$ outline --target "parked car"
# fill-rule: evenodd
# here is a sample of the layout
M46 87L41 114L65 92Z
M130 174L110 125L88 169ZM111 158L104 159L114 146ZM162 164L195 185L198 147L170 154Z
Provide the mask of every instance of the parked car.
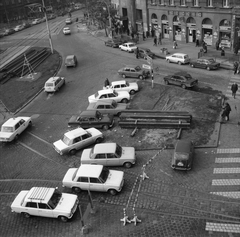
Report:
M72 19L71 18L67 18L65 21L66 24L72 24Z
M117 81L111 82L111 84L107 87L103 87L103 89L111 89L117 91L126 91L130 94L132 95L136 93L139 89L138 84L135 82L128 83L127 81L123 80L121 81Z
M173 169L182 170L189 170L191 169L193 164L194 146L192 142L191 141L183 140L178 140L176 145L172 159L171 166Z
M111 89L107 89L105 90L101 90L97 92L97 93L90 96L88 98L89 103L96 102L100 100L103 101L110 99L112 99L116 101L118 103L128 103L130 99L130 94L126 91L121 91L117 92Z
M153 59L155 58L155 55L150 49L146 48L138 47L138 51L139 49L138 54L139 57L145 59L146 61L148 56L149 57ZM136 51L135 52L136 54Z
M68 67L76 67L78 62L76 56L74 55L68 55L65 60L65 66Z
M125 67L118 70L118 74L124 78L128 77L132 77L142 79L140 80L145 79L149 76L150 76L150 72L149 70L145 70L139 66L128 65L126 66Z
M32 125L32 122L31 117L18 117L14 118L11 118L6 121L1 127L0 136L0 142L10 142L14 140L18 139L19 135L28 127Z
M24 25L17 25L14 29L15 33L16 32L20 31L24 29Z
M65 85L65 78L63 77L59 77L60 76L56 77L50 77L45 83L44 87L44 91L48 93L53 92L59 91L60 88L64 85Z
M7 29L6 29L3 34L5 35L3 36L7 36L15 33L15 30L11 28Z
M105 44L105 46L109 46L114 48L118 48L119 46L119 44L120 46L122 42L117 40L111 39L108 40L104 42Z
M179 65L184 64L188 64L190 61L190 59L188 55L186 54L180 53L176 53L168 56L166 56L166 61L170 63L172 62L174 63L178 63Z
M220 50L222 47L227 48L231 48L231 42L229 38L227 38L223 39L225 38L221 39L219 46Z
M136 44L135 44L131 42L127 42L129 43L125 43L121 45L119 45L119 48L123 51L125 51L129 53L133 53L137 48Z
M190 63L190 65L192 68L197 67L197 68L201 68L205 69L210 70L218 69L220 67L220 63L217 63L214 58L208 57L203 57L195 60L191 60Z
M68 123L68 126L71 127L75 127L80 126L83 128L90 128L88 127L100 128L106 130L110 128L114 125L114 119L112 115L104 115L102 114L98 111L87 110L82 112L81 111L80 115L75 115L71 117Z
M96 191L101 192L108 192L112 195L116 195L117 193L121 191L124 183L124 171L110 170L102 165L91 165L85 164L77 168L70 168L65 175L62 182L63 187L67 187L72 189L73 191L78 193L82 190Z
M27 22L25 22L24 24L23 22L23 27L26 28L32 27L31 26L31 24Z
M106 166L123 166L127 168L129 168L133 165L134 165L136 161L135 148L133 147L121 147L119 144L115 143L105 143L101 144L97 144L92 148L88 149L84 149L82 154L81 157L81 164L98 164Z
M63 222L67 222L68 220L72 218L78 207L78 203L79 203L77 195L73 194L59 192L57 188L39 187L33 187L29 190L24 190L19 193L16 197L11 205L12 212L20 213L27 218L34 216L48 217L53 218L57 218Z
M61 155L68 153L71 155L75 155L77 151L95 143L99 143L103 141L103 135L100 131L95 128L91 128L84 130L84 129L80 127L73 130L69 131L64 134L63 138L53 143L53 146L56 151Z
M31 24L34 25L38 24L42 22L42 19L38 18L36 19L34 19Z
M89 103L89 107L88 105L87 110L91 110L95 111L97 110L103 114L109 114L119 116L123 110L125 110L127 107L127 105L123 103L118 103L114 100L109 99L109 101L99 101L91 103Z
M71 31L69 27L64 27L63 30L63 34L66 35L71 35Z
M51 14L47 15L47 17L48 21L49 20L57 18L56 17L56 15L54 14Z
M198 84L198 80L193 78L192 77L191 75L185 72L178 72L173 75L169 75L164 77L164 81L166 85L172 84L173 85L181 86L184 89L193 87L197 85Z

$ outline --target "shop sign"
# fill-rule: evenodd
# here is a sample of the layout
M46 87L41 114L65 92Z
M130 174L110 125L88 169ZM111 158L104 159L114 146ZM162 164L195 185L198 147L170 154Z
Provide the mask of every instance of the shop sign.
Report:
M181 23L179 22L173 22L173 25L181 26Z
M153 19L151 20L152 24L158 24L158 19Z
M170 23L166 20L162 20L162 24L167 24Z
M229 26L220 26L220 32L221 30L226 31L231 31L231 27Z
M213 29L213 26L208 24L202 24L202 28L207 29Z
M196 24L192 23L187 23L187 27L196 27Z

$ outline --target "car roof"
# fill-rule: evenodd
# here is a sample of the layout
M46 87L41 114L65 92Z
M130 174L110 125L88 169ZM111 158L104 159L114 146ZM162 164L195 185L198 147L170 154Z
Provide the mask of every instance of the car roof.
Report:
M64 29L71 29L68 27L64 27Z
M190 151L190 149L192 145L191 141L185 140L178 140L176 145L175 148L175 152L186 152Z
M188 54L180 53L173 53L175 54L171 54L174 55L187 56L188 56Z
M114 90L110 89L106 89L102 90L99 90L98 93L100 95L108 93L113 93Z
M65 134L68 138L73 139L78 136L81 136L87 133L86 130L82 129L84 128L79 127L79 128L66 132Z
M86 111L82 111L80 114L81 117L87 116L85 117L95 116L97 112L92 110L84 110Z
M120 81L115 81L111 82L112 85L125 84L126 84L126 80L122 80Z
M67 59L71 59L75 57L75 55L69 55L65 58Z
M39 187L32 187L27 194L25 198L25 201L30 202L35 201L33 202L43 203L47 203L49 201L53 194L55 190L55 188Z
M96 144L93 149L93 153L97 154L108 153L115 153L117 145L116 143L103 143L101 144Z
M127 65L123 68L130 67L128 68L133 68L140 67L141 69L141 66L137 65Z
M81 165L78 170L77 175L77 176L84 177L91 177L98 178L100 175L102 171L103 167L103 165L99 165L85 164L81 164Z
M177 71L174 75L182 76L191 75L189 73L182 71L178 72Z
M13 126L20 121L23 117L18 117L14 118L11 118L6 121L3 125L6 126Z
M60 78L61 77L50 77L47 81L48 83L53 82L54 82Z

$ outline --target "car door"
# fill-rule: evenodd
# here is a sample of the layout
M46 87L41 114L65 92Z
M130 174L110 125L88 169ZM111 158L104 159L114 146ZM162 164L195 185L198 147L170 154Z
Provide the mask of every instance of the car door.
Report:
M201 59L199 60L198 61L198 67L200 68L204 68L204 63L202 59Z
M107 166L118 166L120 165L120 161L116 154L112 153L108 153L106 154L107 156Z
M182 82L182 78L179 76L174 76L174 84L178 86L181 86Z
M104 188L104 184L98 179L100 178L90 177L89 180L90 180L89 187L90 190L95 191L101 192L105 191Z
M121 87L120 91L125 91L129 92L129 89L126 84L122 84L120 85Z
M106 166L107 164L106 154L104 153L99 153L101 154L96 154L94 159L91 159L91 164L98 164Z
M17 134L18 134L22 133L26 128L26 124L25 120L21 119L15 126L18 128L16 128Z
M81 136L81 145L82 143L81 147L85 147L93 143L93 137L89 134L88 133Z
M121 85L114 85L113 89L117 91L121 91Z
M132 77L131 76L130 68L125 68L124 74L128 77Z
M172 62L176 63L177 61L177 56L175 55L171 55L173 56L169 58L171 62Z
M135 77L138 78L138 74L134 68L131 68L130 71L131 77Z
M169 84L175 85L176 84L175 80L176 80L174 75L169 78L171 79L168 79Z
M29 215L37 216L38 214L38 207L36 202L27 202L26 206L22 212L25 212L31 214Z
M54 217L53 213L53 209L52 209L45 203L38 203L38 216L49 217L51 218Z
M83 190L89 190L89 181L88 177L80 177L82 176L78 177L76 182L73 182L72 186L74 187L74 186L78 187Z
M89 117L89 127L91 127L100 128L101 126L101 121L99 120L95 117Z

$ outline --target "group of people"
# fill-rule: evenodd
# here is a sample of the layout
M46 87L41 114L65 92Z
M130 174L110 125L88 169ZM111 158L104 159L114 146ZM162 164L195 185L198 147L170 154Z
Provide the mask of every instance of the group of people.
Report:
M162 41L161 34L159 34L158 38L156 35L154 38L154 42L153 46L162 45Z

